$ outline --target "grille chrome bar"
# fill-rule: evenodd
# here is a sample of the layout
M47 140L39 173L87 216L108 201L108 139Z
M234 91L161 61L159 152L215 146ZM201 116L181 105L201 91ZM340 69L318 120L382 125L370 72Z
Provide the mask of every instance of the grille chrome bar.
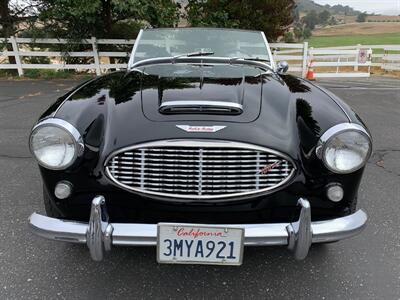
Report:
M167 140L137 145L121 149L111 154L105 162L105 170L108 178L116 185L126 190L181 200L187 199L196 200L222 199L275 191L293 178L296 168L292 160L286 155L270 149L248 144L225 141L195 140ZM271 170L267 167L277 163ZM266 169L266 174L261 172Z

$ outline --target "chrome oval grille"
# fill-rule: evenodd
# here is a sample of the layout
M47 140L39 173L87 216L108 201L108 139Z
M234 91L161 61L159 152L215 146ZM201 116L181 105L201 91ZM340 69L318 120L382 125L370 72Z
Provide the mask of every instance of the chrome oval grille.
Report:
M287 156L272 150L248 144L234 142L198 140L194 141L171 140L155 142L129 147L113 153L106 161L106 172L109 178L117 185L125 189L145 193L168 197L191 199L210 199L234 197L274 190L281 186L292 178L295 169L294 165Z

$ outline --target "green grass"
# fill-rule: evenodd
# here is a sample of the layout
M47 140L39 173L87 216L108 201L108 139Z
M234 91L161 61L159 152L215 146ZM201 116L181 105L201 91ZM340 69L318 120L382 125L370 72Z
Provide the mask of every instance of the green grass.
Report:
M372 45L395 44L400 44L400 33L392 33L388 34L382 34L366 35L332 36L313 36L308 40L310 47L317 47L315 48L324 47L352 46L357 44Z

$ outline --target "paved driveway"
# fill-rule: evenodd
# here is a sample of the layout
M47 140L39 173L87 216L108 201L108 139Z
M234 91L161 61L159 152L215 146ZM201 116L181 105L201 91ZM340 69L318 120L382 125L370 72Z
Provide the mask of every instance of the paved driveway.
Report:
M296 262L285 248L246 248L243 267L181 266L158 265L155 261L155 248L117 248L101 263L92 262L84 246L50 242L31 235L27 229L27 219L32 210L43 212L41 185L38 169L28 150L27 141L30 128L40 113L60 95L77 83L68 81L0 81L0 299L24 299L151 298L254 299L400 299L400 97L400 80L374 78L372 79L323 81L323 85L345 99L359 112L371 130L374 138L375 152L368 165L360 193L360 206L368 211L371 220L364 233L356 238L325 246L313 246L306 261Z

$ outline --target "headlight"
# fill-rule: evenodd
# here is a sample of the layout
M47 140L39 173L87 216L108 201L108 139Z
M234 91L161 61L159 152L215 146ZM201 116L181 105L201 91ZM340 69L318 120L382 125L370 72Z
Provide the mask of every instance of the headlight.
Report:
M46 168L56 170L64 169L73 164L77 157L81 155L84 147L81 136L75 127L74 127L69 123L63 120L51 118L53 119L48 119L41 122L34 127L30 136L30 150L40 165Z
M332 172L344 174L353 172L363 167L366 163L370 156L372 148L371 139L369 135L363 127L355 124L340 124L332 127L323 134L317 148L317 156L322 159L326 167L332 171Z

